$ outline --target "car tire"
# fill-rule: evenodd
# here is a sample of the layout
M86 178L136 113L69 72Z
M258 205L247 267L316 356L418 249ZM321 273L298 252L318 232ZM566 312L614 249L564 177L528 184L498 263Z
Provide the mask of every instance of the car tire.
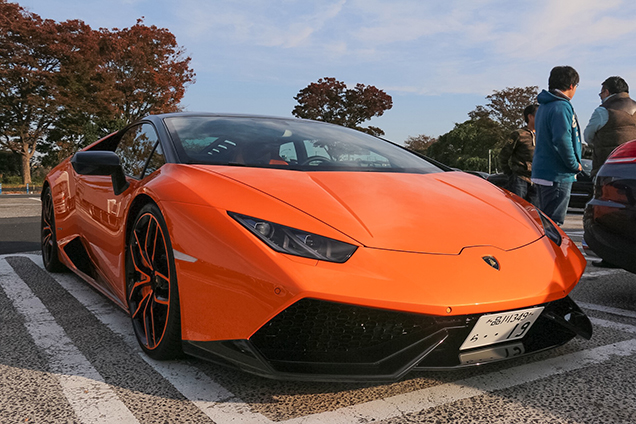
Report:
M165 221L158 207L154 204L147 204L137 214L128 239L126 250L126 290L128 307L136 337L143 351L153 359L164 360L177 358L182 355L181 336L180 307L174 257L169 235Z
M50 187L46 186L42 195L41 232L41 248L43 263L46 270L50 272L63 272L68 268L60 261L56 233L54 210L54 206Z

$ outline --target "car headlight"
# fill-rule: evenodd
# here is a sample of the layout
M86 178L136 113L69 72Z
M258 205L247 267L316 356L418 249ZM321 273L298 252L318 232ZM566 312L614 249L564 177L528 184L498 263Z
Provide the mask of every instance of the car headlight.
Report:
M227 213L273 249L279 252L314 259L339 263L343 263L348 260L357 248L357 246L297 229L256 218L231 212Z
M562 238L558 230L551 220L547 218L541 210L537 209L544 229L545 235L557 245L560 246L562 242Z

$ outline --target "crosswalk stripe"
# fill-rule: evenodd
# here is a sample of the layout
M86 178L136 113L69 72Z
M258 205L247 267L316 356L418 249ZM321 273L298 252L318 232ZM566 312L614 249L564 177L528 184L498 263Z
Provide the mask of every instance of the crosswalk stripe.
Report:
M595 278L605 276L614 275L620 273L626 272L620 269L607 269L609 270L590 271L586 271L581 278Z
M636 338L614 344L568 354L558 357L514 367L497 372L493 372L400 395L359 404L335 411L287 420L284 424L333 424L347 422L373 422L385 420L420 412L461 400L483 395L534 381L577 370L607 361L613 357L636 355Z
M196 368L179 361L156 361L145 355L139 347L133 332L129 317L110 302L105 302L104 298L72 274L51 274L54 279L68 292L80 302L106 326L112 331L117 334L146 362L205 414L217 423L246 423L265 424L273 422L260 414L250 412L249 406ZM28 257L39 266L43 268L41 256L29 255L22 255Z
M632 318L636 318L636 312L634 311L617 308L608 306L598 305L582 302L576 302L581 308L593 310L612 314Z
M79 421L83 423L138 423L138 421L85 357L72 342L47 309L31 290L16 274L4 258L0 258L0 286L20 314L24 317L26 329L37 346L48 354L50 371L57 376L65 396L75 412Z
M636 326L616 322L597 318L589 318L594 326L599 326L629 333L636 334Z
M291 424L330 424L368 420L379 421L419 412L478 396L602 363L616 356L630 356L636 354L636 339L624 341L555 357L428 388L346 407L336 410L283 420L277 422ZM51 274L55 280L112 331L119 335L152 367L187 398L216 423L254 423L269 424L274 422L261 414L253 412L249 406L196 368L179 361L171 362L155 361L146 356L137 345L127 315L71 274ZM11 271L10 267L0 256L0 277L5 291L24 291L19 285L22 281L10 283L10 288L4 287L5 279L20 280ZM636 327L600 319L592 318L594 325L636 334ZM580 303L583 308L633 317L634 312L592 304ZM19 255L27 257L43 268L40 256L31 255ZM19 311L23 312L23 303L13 301ZM81 400L84 406L91 404L93 398ZM113 414L109 409L106 422L113 421ZM42 311L35 311L34 316L40 316ZM72 375L79 375L74 369ZM49 352L48 347L40 346Z

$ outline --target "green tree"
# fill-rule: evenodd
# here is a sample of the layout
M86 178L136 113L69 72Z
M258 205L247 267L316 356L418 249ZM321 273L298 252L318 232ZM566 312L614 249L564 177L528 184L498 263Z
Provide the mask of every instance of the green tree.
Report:
M472 111L468 114L470 118L477 119L487 117L500 124L507 132L511 132L526 125L523 119L523 111L527 105L536 103L536 98L538 94L538 86L529 86L527 87L508 87L502 90L494 90L493 94L486 96L488 103L484 106L479 105Z
M535 86L521 87L508 87L502 90L494 90L492 95L485 96L488 101L485 106L479 105L472 111L468 113L470 119L462 123L455 125L454 129L443 135L426 149L427 155L449 166L465 170L489 171L489 158L491 166L490 170L498 168L497 158L507 134L525 125L523 118L523 109L530 104L535 103L539 88Z
M465 170L483 171L488 172L488 164L489 154L495 159L498 155L499 147L504 140L506 132L499 123L487 117L470 119L462 123L456 124L453 130L439 137L438 141L428 147L426 154L431 157L449 166Z
M0 150L0 184L4 176L8 176L13 175L17 176L21 174L20 173L21 160L20 156L14 152L10 151L4 151Z
M358 83L354 88L348 89L345 83L332 78L324 78L310 84L299 92L294 98L299 103L293 109L292 114L297 117L328 122L355 129L377 136L384 135L384 131L377 127L370 126L361 128L360 124L376 116L380 116L392 107L392 97L376 87Z

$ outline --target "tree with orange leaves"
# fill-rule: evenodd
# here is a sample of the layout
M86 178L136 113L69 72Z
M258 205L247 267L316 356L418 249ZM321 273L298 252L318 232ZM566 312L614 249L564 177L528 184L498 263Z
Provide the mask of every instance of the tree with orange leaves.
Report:
M178 45L173 34L168 29L144 25L141 19L131 28L95 31L84 23L76 20L59 23L44 19L7 0L0 0L0 146L20 154L22 158L22 175L24 183L31 183L30 162L38 147L48 154L54 162L97 139L147 114L177 111L186 86L194 81L194 73L189 66L190 59Z
M102 43L106 58L105 68L114 79L114 87L120 98L118 102L118 117L127 122L132 122L150 113L171 112L179 110L179 104L185 93L185 85L193 82L194 72L189 67L190 57L184 57L184 50L178 46L175 36L167 29L143 25L143 19L138 19L134 26L120 30L100 30Z
M195 74L189 65L191 59L177 43L174 35L167 29L144 25L141 18L131 28L93 31L91 36L82 38L82 48L91 55L93 62L87 67L81 57L69 58L71 72L65 82L65 91L68 95L55 129L51 132L47 149L50 162L56 162L78 149L151 113L162 113L178 111L187 85L193 83Z
M51 52L57 36L56 24L49 20L43 20L38 16L27 12L18 5L0 0L0 145L20 155L22 159L22 175L24 183L31 183L30 161L36 151L37 144L45 137L55 118L56 110L56 87L53 79L59 70L60 62Z
M299 104L293 108L292 113L295 117L324 121L363 131L377 136L385 134L380 128L370 126L365 128L360 126L361 123L370 119L375 116L380 116L392 107L392 97L383 91L373 86L369 86L359 83L353 88L349 89L344 82L338 81L334 78L324 78L310 84L299 92L294 98Z

